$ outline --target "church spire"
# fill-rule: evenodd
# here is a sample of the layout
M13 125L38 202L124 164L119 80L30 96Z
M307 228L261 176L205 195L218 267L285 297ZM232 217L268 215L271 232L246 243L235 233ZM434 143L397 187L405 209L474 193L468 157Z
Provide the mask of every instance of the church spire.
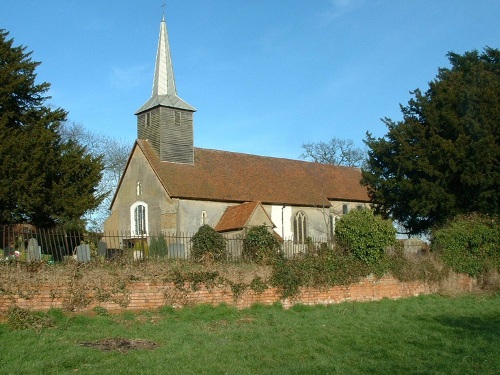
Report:
M193 164L194 156L193 112L197 110L181 99L177 94L171 57L165 17L164 15L160 24L160 30L154 75L152 97L136 112L137 118L138 139L148 140L161 161L179 163Z
M163 17L160 26L160 32L157 53L152 96L159 95L170 95L177 96L175 81L173 70L173 65L171 59L170 49L166 24L164 16Z
M165 16L163 15L160 25L160 29L153 85L152 97L135 113L138 114L157 106L163 106L191 111L196 111L196 109L178 97L176 88L168 36Z

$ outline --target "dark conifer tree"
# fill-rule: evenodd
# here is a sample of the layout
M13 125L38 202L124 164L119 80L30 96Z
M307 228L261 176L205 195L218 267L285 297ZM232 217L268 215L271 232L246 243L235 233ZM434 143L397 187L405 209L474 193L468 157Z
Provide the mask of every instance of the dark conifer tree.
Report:
M8 32L0 29L0 223L31 223L41 227L49 227L77 220L87 211L95 208L104 197L96 195L96 187L101 177L102 166L101 157L92 157L85 149L76 142L63 140L59 132L60 126L66 120L67 112L60 108L52 108L44 103L50 98L46 95L50 86L47 82L37 84L35 70L40 63L31 60L31 53L26 53L26 47L13 45L13 39L8 39Z
M369 148L368 166L363 172L364 182L368 187L377 211L398 221L412 234L424 232L458 214L473 212L498 215L500 210L500 49L485 48L484 52L473 51L462 54L448 53L451 68L441 68L425 93L417 89L407 106L401 106L403 117L402 121L394 121L388 118L384 120L389 132L382 138L374 138L369 132L365 142Z

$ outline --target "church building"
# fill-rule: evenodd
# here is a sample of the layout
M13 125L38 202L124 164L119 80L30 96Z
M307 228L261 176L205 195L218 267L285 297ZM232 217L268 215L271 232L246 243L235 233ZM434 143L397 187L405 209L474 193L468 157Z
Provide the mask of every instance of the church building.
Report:
M179 97L176 89L166 24L164 17L161 22L152 93L151 98L137 110L137 137L111 204L111 213L105 224L105 232L128 233L131 238L152 234L172 235L181 233L193 234L206 223L225 235L243 235L248 228L257 225L265 225L278 236L295 244L303 244L307 238L332 238L336 219L351 210L370 207L367 189L360 184L361 172L356 168L329 165L312 162L261 156L194 147L193 133L195 108Z

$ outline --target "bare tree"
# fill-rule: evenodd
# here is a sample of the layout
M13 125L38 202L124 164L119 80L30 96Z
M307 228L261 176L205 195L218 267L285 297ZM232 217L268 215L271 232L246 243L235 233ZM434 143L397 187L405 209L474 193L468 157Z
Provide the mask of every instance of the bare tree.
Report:
M103 175L98 186L98 194L105 194L105 198L99 206L85 217L89 229L96 231L101 231L105 220L109 215L109 209L114 192L118 184L125 167L131 147L128 142L121 140L117 140L105 135L94 133L84 128L81 124L65 122L60 130L61 136L66 140L72 140L87 148L88 152L94 156L102 155L104 166Z
M336 138L332 138L329 142L305 143L301 146L305 151L299 156L303 159L308 159L318 163L329 164L352 167L362 167L366 159L366 151L361 148L356 147L353 140L344 140Z

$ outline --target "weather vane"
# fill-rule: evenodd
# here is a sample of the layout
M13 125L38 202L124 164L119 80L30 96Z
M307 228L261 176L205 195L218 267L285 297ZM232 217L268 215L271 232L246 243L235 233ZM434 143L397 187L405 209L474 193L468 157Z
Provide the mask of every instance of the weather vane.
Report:
M163 16L165 16L165 12L166 2L165 0L162 2L161 8L162 7Z

